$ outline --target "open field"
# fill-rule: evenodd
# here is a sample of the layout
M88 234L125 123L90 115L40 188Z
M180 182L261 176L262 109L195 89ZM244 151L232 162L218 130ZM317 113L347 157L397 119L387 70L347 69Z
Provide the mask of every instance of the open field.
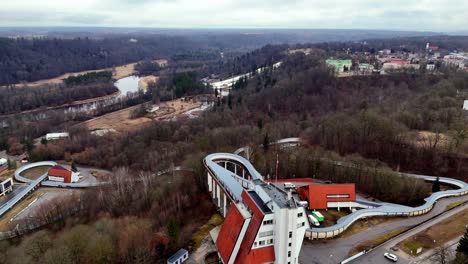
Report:
M443 245L443 244L456 238L463 234L468 223L468 209L465 210L449 218L448 219L430 227L421 232L416 235L409 238L399 243L398 246L400 248L408 254L414 254L418 248L423 248L422 252L424 252L435 248L439 245Z
M409 227L403 227L385 234L381 235L370 240L365 241L360 243L352 249L351 250L349 254L350 256L362 251L365 250L372 248L402 233L409 229Z
M117 132L132 131L139 129L147 125L156 120L158 121L170 119L194 108L199 107L202 103L183 101L179 99L159 104L160 110L157 111L146 116L133 119L131 117L133 110L137 109L140 105L127 108L95 118L85 122L84 124L90 131L105 129L115 129Z
M15 206L7 213L0 218L0 231L7 231L11 229L12 228L10 225L10 220L18 214L32 202L37 198L38 198L43 194L49 192L65 192L68 190L63 190L57 189L53 190L49 189L39 189L28 196L22 201Z
M149 75L151 76L146 76L140 79L138 86L142 89L146 90L147 89L150 82L156 82L160 79L159 78L158 76Z
M38 167L36 167L26 170L20 175L28 179L34 180L38 178L47 172L51 167L49 166L42 166Z
M17 84L18 85L24 85L34 87L47 84L63 84L63 79L67 78L71 76L75 76L93 72L109 71L113 71L113 79L120 79L126 77L135 73L135 67L136 63L131 63L125 65L114 67L116 68L109 68L94 70L85 71L79 72L67 73L54 78L36 81L32 82L28 82Z

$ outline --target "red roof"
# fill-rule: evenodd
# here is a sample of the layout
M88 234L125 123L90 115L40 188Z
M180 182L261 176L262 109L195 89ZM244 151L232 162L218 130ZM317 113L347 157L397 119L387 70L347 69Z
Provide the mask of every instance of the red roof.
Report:
M252 217L242 241L241 242L239 250L234 260L234 264L251 263L257 263L274 262L275 258L274 247L270 246L256 249L252 249L253 243L262 223L264 216L264 214L261 209L247 192L243 190L242 195L243 200L252 213ZM229 209L228 213L219 233L216 244L221 257L226 264L231 257L235 245L238 239L245 220L234 204L232 204Z
M245 220L235 205L236 204L231 204L224 222L221 227L216 244L220 255L224 262L224 263L228 263L229 260L242 228L243 224Z
M64 178L64 182L66 183L70 183L71 181L72 172L59 165L55 165L49 169L48 174L50 176Z

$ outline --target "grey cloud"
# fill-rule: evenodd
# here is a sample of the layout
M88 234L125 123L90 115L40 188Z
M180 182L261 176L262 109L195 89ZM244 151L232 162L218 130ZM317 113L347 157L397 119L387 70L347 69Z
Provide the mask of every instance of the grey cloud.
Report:
M55 0L41 0L41 6L32 0L18 0L0 6L0 26L29 25L61 25L66 26L73 25L175 27L240 27L301 28L305 27L316 28L327 28L417 30L453 31L458 30L468 30L468 2L461 0L394 0L385 2L370 0L78 0L69 8L63 2L59 3Z

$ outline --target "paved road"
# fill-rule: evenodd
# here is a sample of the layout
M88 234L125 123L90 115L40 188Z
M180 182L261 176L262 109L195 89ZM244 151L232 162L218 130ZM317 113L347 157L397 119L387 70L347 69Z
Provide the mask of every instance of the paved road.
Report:
M388 251L388 252L392 251L389 249L402 241L417 234L418 233L436 224L441 222L446 219L468 208L468 203L453 210L431 220L412 230L394 238L381 245L381 246L367 254L359 258L352 263L379 263L383 258L383 254ZM399 256L399 260L398 263L416 263L418 262L411 262L413 259L407 259L403 256ZM397 252L393 254L399 255Z
M0 202L0 208L4 206L6 203L12 199L22 191L27 185L22 184L20 185L16 185L16 183L13 187L13 191L5 196Z
M336 264L347 258L349 251L359 243L401 228L413 226L432 218L436 215L442 213L450 203L461 201L467 201L468 197L464 196L441 199L437 202L432 210L427 214L415 217L409 217L403 220L386 223L369 228L366 232L361 232L348 237L326 240L304 241L299 258L299 262L303 264ZM369 263L381 263L381 257L378 262L366 262ZM354 263L362 263L358 261Z

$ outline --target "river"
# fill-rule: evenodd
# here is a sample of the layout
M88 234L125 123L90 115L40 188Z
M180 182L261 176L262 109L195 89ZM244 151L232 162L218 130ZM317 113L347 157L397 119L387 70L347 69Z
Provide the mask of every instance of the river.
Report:
M134 75L125 77L118 80L114 83L117 88L119 92L118 96L108 98L102 101L89 103L73 106L66 108L65 113L75 112L73 113L92 111L90 110L95 110L98 105L104 106L108 106L114 104L118 102L118 100L130 95L130 94L138 92L140 88L139 85L140 77Z

